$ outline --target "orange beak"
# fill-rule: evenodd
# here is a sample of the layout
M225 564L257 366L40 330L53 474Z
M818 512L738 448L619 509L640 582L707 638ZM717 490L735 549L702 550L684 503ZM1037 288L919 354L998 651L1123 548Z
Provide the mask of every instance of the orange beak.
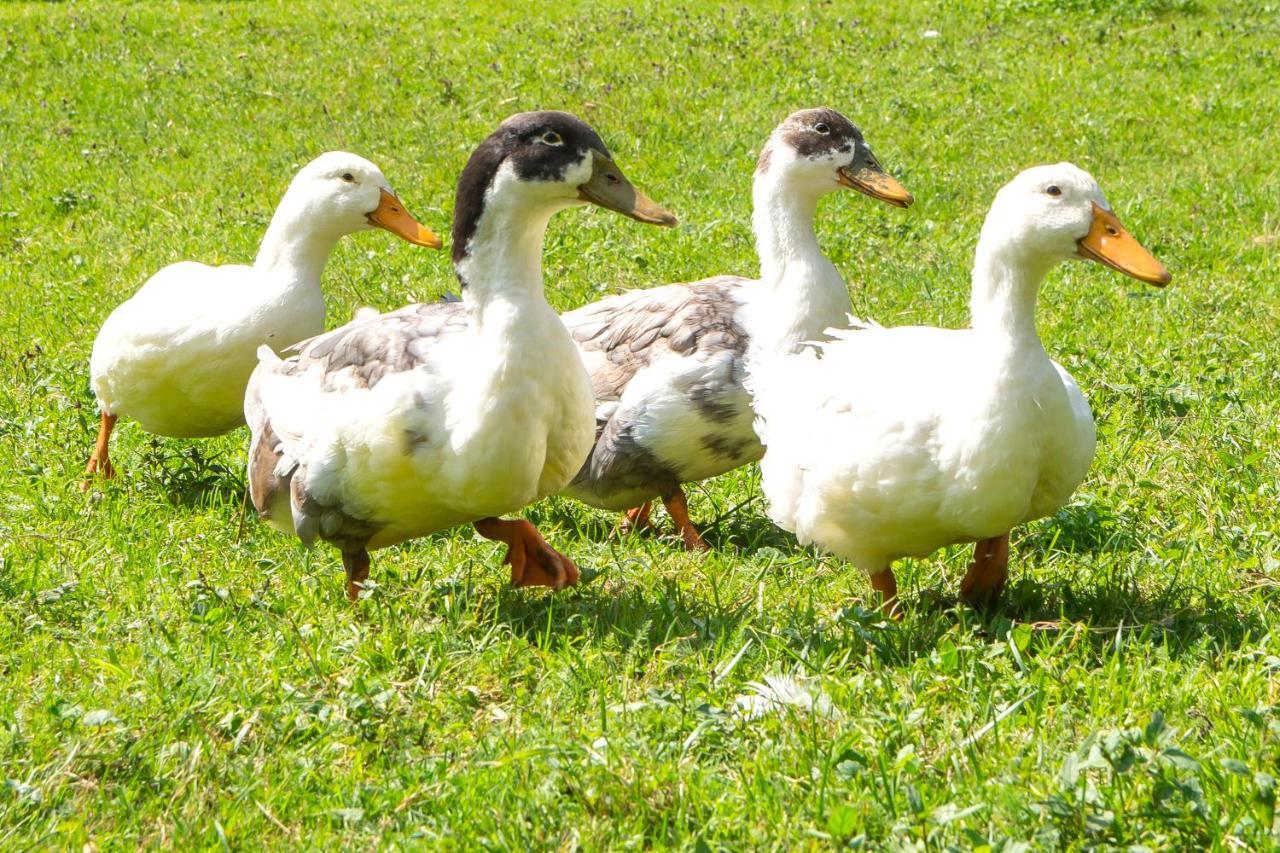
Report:
M380 194L380 203L376 210L368 215L368 221L372 225L386 230L413 244L436 249L442 248L443 243L440 237L417 222L405 209L397 197L386 189L381 189Z
M1167 285L1172 277L1165 266L1145 249L1122 225L1114 213L1103 209L1094 202L1092 224L1086 236L1078 241L1078 256L1096 261L1141 281L1160 287Z

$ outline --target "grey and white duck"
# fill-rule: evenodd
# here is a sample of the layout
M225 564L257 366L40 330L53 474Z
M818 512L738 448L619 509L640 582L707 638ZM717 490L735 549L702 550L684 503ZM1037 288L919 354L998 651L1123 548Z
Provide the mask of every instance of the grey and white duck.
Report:
M826 339L826 329L847 327L851 305L845 281L821 249L813 227L818 203L825 194L850 188L897 207L909 207L914 197L883 169L858 128L836 110L819 108L793 112L771 133L759 156L753 187L753 224L760 263L759 279L729 275L617 294L562 316L590 373L596 404L596 439L589 457L564 493L601 509L626 510L630 525L648 526L651 500L661 499L690 551L707 548L689 517L683 485L713 477L758 460L764 451L754 432L752 402L744 384L752 350L791 352L806 342Z
M472 523L481 535L505 543L513 584L561 587L577 582L579 572L571 560L551 548L529 521L498 518L566 487L592 445L594 403L589 379L566 328L544 298L542 266L543 235L553 213L588 202L652 224L673 225L676 219L636 189L623 175L596 131L579 119L563 112L530 112L509 117L475 150L459 178L455 202L452 255L463 296L458 302L411 305L388 313L364 312L352 323L299 345L296 354L283 360L264 347L247 392L244 411L252 432L249 467L251 497L257 511L273 525L309 543L320 537L341 549L349 597L356 599L369 572L369 552L462 523Z

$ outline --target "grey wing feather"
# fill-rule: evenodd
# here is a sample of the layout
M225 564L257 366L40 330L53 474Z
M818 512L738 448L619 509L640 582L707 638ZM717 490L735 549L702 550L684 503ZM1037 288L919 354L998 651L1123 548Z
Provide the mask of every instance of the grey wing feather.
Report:
M286 363L293 365L292 372L305 373L319 365L323 368L322 390L344 387L372 388L386 376L413 369L428 361L432 342L442 336L463 331L467 325L467 312L462 302L440 302L427 304L413 304L389 313L364 315L342 327L299 344L295 347L296 353Z
M287 440L273 428L268 403L261 398L262 377L272 373L300 377L320 367L320 391L338 391L349 388L372 388L384 377L415 368L427 361L431 343L443 335L464 331L468 323L465 308L460 302L413 305L385 314L363 312L347 325L295 345L291 357L282 360L265 348L259 351L260 361L246 392L245 413L251 436L248 472L252 502L260 515L269 518L281 511L281 500L287 496L294 533L308 546L318 537L346 546L362 545L378 530L374 523L345 514L341 508L323 504L308 492L305 461L294 457Z
M736 289L751 280L733 276L718 276L696 282L670 285L612 296L564 315L562 319L579 348L585 352L597 351L603 355L602 361L594 366L592 381L597 400L617 400L636 373L659 355L668 351L683 354L728 350L740 355L746 350L747 337L736 316L740 304Z

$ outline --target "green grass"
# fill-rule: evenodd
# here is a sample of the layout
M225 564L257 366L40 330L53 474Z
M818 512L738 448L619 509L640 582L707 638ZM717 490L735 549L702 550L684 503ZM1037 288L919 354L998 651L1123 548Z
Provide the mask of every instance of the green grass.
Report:
M892 3L825 3L752 9L709 2L642 12L642 6L332 3L297 4L6 4L0 8L0 786L0 848L378 846L782 848L850 843L889 848L1267 848L1280 844L1275 802L1280 750L1280 346L1280 174L1280 12L1274 4L1025 0L903 9ZM610 291L755 268L749 222L751 165L766 132L791 109L824 103L846 112L919 201L905 212L850 194L824 201L819 230L861 313L887 323L964 323L969 258L993 192L1025 165L1068 158L1096 175L1128 227L1174 271L1174 285L1158 293L1084 263L1054 273L1040 300L1045 347L1077 376L1099 418L1098 460L1070 508L1014 534L1014 577L1001 611L987 618L953 603L966 548L899 565L907 619L886 626L859 571L799 548L765 520L753 469L695 489L692 505L716 551L686 556L672 537L618 537L613 516L555 499L528 510L549 537L600 578L561 595L509 590L498 547L463 528L375 554L373 595L353 608L344 600L337 554L299 546L241 515L245 431L207 442L160 441L124 424L115 441L123 477L83 495L75 488L95 430L86 359L100 321L156 269L177 259L248 260L293 169L321 150L344 147L375 159L424 225L447 231L453 181L473 145L511 111L564 107L592 120L632 179L682 218L674 233L644 227L600 211L570 211L555 218L545 247L549 299L567 309ZM447 258L374 233L345 240L325 274L331 326L365 303L384 308L438 296L454 285ZM824 693L832 711L792 709L751 719L734 709L750 683L785 673Z

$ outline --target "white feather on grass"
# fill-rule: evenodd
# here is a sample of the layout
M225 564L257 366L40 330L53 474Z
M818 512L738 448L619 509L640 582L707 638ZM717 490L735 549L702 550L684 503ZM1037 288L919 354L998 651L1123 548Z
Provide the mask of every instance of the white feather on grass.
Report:
M735 712L749 720L758 719L766 715L792 709L831 719L838 719L843 716L820 687L810 687L817 679L800 679L790 675L779 674L766 676L763 682L748 682L747 686L751 692L737 696L733 703Z

